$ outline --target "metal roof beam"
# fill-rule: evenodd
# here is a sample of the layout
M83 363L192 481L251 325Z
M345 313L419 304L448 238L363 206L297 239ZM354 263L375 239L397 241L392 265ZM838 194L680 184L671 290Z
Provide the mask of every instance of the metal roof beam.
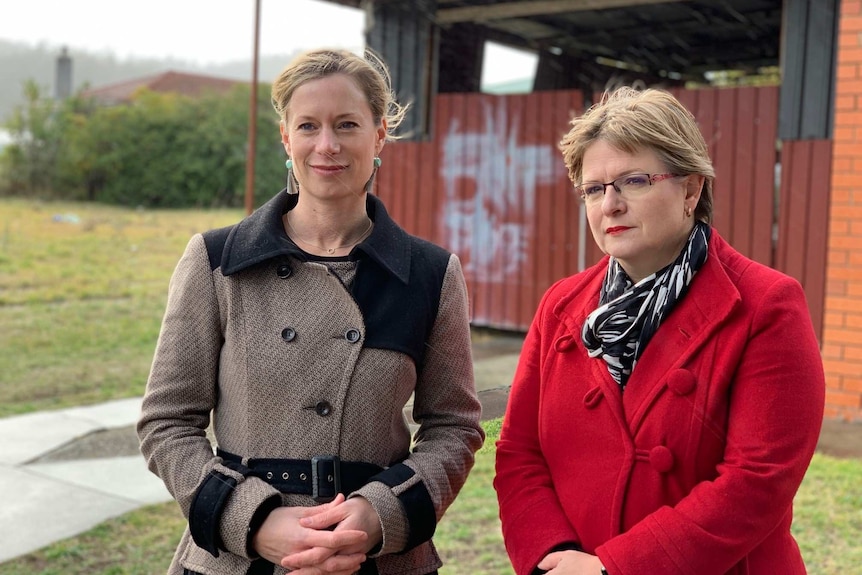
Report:
M686 0L538 0L534 1L518 1L454 8L438 9L436 20L439 24L448 24L462 22L484 22L508 18L555 14L591 10L602 10L654 4L665 4L675 2L681 2Z

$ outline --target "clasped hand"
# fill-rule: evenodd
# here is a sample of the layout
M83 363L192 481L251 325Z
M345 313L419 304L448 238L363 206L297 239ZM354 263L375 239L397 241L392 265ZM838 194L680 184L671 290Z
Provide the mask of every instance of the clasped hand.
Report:
M558 552L553 552L544 557L538 565L539 568L547 572L548 575L598 575L601 571L602 565L600 560L596 556L586 553L578 551L562 551Z
M332 502L314 507L280 507L271 512L253 538L252 544L259 555L270 562L291 569L292 575L349 575L356 572L366 557L366 553L380 542L382 535L379 517L367 500L361 497L356 497L346 500L343 494L339 494Z

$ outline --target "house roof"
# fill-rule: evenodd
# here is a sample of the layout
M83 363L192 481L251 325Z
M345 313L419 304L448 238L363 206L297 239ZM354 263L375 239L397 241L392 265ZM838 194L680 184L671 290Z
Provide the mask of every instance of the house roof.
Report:
M147 89L154 92L173 93L194 97L207 93L224 93L243 82L224 78L173 71L167 71L159 74L147 76L86 90L81 94L85 97L92 98L105 105L113 105L129 102L138 90Z
M588 66L596 62L611 61L624 64L628 69L700 81L706 71L737 69L754 71L763 66L779 66L783 0L594 0L437 0L432 20L442 27L468 23L481 28L486 39L516 47L568 56ZM360 7L360 0L325 0L339 5Z

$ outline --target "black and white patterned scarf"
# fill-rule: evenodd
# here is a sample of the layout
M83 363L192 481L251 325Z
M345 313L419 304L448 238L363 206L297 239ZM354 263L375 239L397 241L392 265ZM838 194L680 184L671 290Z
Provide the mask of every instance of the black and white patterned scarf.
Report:
M697 221L693 228L686 245L674 262L634 285L615 258L611 258L600 295L600 306L588 316L582 331L582 339L591 357L602 357L611 375L623 391L638 359L663 320L685 294L696 273L706 262L711 229L707 224Z

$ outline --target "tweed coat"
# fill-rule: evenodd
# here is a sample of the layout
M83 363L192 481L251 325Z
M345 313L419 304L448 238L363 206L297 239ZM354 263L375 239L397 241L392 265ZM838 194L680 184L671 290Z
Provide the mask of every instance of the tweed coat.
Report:
M375 225L371 236L351 252L356 264L342 262L331 266L307 259L285 235L281 215L295 205L296 197L282 192L239 224L192 237L171 279L167 306L138 425L142 453L190 520L168 573L181 574L186 569L207 575L244 575L255 558L249 547L250 529L257 513L271 505L314 506L310 495L281 494L270 484L245 472L247 458L309 459L317 455L338 455L342 460L372 463L387 469L352 495L365 497L381 517L384 543L374 559L380 574L422 574L434 571L441 563L430 539L433 529L462 486L484 439L473 377L466 288L458 257L408 234L391 221L381 201L368 196L367 211ZM243 457L243 465L235 466L216 456L206 431L210 423L218 448ZM420 425L413 438L402 410L414 394L412 417ZM206 491L214 486L230 485L221 502ZM195 536L196 531L213 533L205 545Z
M622 394L601 358L590 358L580 336L587 315L596 308L609 259L552 286L544 296L525 341L497 448L497 472L495 480L506 547L518 575L530 574L549 550L577 547L600 558L610 575L668 574L673 575L766 574L797 575L806 571L791 531L792 501L813 454L822 421L825 387L821 358L801 286L795 280L740 255L712 229L707 261L694 278L688 293L667 316L643 352Z

